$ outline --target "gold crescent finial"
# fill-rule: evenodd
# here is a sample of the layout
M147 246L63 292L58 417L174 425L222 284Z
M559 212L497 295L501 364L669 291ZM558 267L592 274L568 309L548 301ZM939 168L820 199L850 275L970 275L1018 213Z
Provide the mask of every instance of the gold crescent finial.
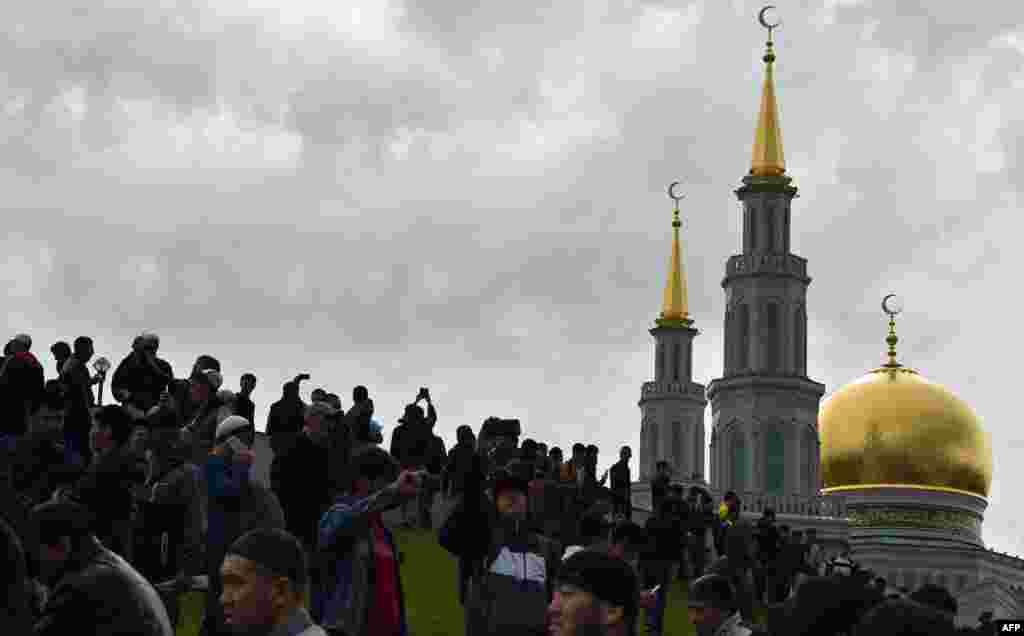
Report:
M892 369L902 367L896 360L896 345L899 341L895 331L895 317L904 311L899 298L894 294L887 294L882 301L882 306L883 312L889 316L889 331L886 341L888 345L888 361L885 367Z
M673 181L668 187L667 191L669 198L673 200L675 205L674 214L673 227L680 227L681 223L679 216L680 215L679 202L687 196L684 194L678 195L674 190L682 183L678 181Z
M777 8L773 5L767 5L760 10L758 14L758 21L768 32L768 43L771 47L772 39L772 33L774 29L781 25L781 20L779 20L774 23L768 23L765 16L768 11Z

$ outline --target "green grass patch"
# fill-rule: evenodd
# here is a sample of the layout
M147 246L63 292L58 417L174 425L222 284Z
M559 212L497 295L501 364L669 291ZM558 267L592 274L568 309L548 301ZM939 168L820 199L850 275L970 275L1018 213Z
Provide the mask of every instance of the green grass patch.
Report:
M457 561L437 543L437 531L397 530L396 537L399 549L403 554L402 579L411 636L464 636L463 611L458 599ZM665 635L684 636L693 634L693 628L688 619L686 605L686 583L675 582L671 589L666 615Z

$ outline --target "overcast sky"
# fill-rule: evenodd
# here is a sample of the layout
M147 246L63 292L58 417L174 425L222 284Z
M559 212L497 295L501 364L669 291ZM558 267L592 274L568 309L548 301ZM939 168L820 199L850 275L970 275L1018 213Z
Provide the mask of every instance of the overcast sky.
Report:
M258 425L286 379L308 370L312 383L340 393L347 408L353 384L368 385L387 433L420 386L429 385L440 413L439 430L450 444L458 424L478 424L489 415L522 418L525 434L567 447L574 441L598 442L606 465L620 442L639 446L639 387L654 371L649 329L658 312L670 254L671 206L663 191L672 179L687 182L685 260L696 327L694 374L704 384L721 374L724 261L740 249L740 208L732 192L748 169L763 70L764 31L756 24L757 2L581 2L400 2L293 0L154 0L144 9L99 0L12 3L0 23L0 205L7 220L0 275L9 334L29 330L52 376L49 343L85 334L95 337L97 352L119 363L140 329L157 330L164 355L182 377L198 353L216 354L233 389L243 371L256 373ZM1018 3L817 1L779 3L777 87L788 168L801 192L793 207L793 251L809 260L809 372L831 392L883 361L886 324L878 303L890 290L903 295L906 311L899 324L901 358L972 403L994 436L996 475L985 526L986 541L997 549L1024 554L1012 485L1024 479L1024 434L1019 424L1019 331L1020 213L1024 11Z

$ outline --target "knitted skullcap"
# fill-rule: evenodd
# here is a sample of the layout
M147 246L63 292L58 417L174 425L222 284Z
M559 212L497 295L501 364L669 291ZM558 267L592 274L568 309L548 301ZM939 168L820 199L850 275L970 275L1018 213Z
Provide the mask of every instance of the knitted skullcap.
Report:
M638 595L639 583L633 568L623 560L598 550L585 549L571 554L562 564L557 578L561 584L571 585L591 594L599 600L616 607L621 607L627 617L635 617L638 612Z
M235 555L250 560L272 575L289 579L296 588L304 589L307 583L307 565L306 556L301 544L292 534L280 529L267 529L261 528L250 531L235 541L226 552L230 555Z

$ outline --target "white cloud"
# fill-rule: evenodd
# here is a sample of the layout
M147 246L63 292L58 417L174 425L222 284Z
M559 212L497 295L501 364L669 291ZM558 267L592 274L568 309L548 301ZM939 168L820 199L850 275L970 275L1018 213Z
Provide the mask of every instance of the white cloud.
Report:
M693 310L703 331L694 348L697 379L705 384L721 372L724 261L740 248L740 208L732 193L748 168L761 79L764 38L752 2L500 3L351 3L212 0L184 7L172 2L137 8L96 1L68 11L40 3L13 4L1 29L0 59L16 60L0 78L0 204L10 227L1 249L0 285L9 297L8 325L31 325L40 344L91 333L101 354L117 358L140 328L160 329L167 355L181 374L200 352L219 355L233 386L243 368L260 376L256 399L260 420L285 379L304 369L343 396L358 382L369 385L388 429L420 384L430 384L443 408L439 431L451 441L456 427L495 414L523 417L530 435L561 445L594 440L611 460L619 444L638 444L638 394L652 367L649 327L660 305L669 248L667 181L688 182L686 249ZM1019 18L1012 3L985 8L923 4L919 14L885 3L819 2L805 15L780 7L777 83L789 170L801 191L793 209L793 244L815 278L809 293L810 371L833 391L878 363L885 345L876 303L892 288L907 296L906 350L934 380L949 384L976 407L996 439L997 471L985 536L1000 548L1024 552L1008 485L1023 476L1008 451L1024 444L1015 420L1013 355L999 355L1015 327L1007 299L1021 265L1015 250L1022 130L1015 116L1022 80Z

